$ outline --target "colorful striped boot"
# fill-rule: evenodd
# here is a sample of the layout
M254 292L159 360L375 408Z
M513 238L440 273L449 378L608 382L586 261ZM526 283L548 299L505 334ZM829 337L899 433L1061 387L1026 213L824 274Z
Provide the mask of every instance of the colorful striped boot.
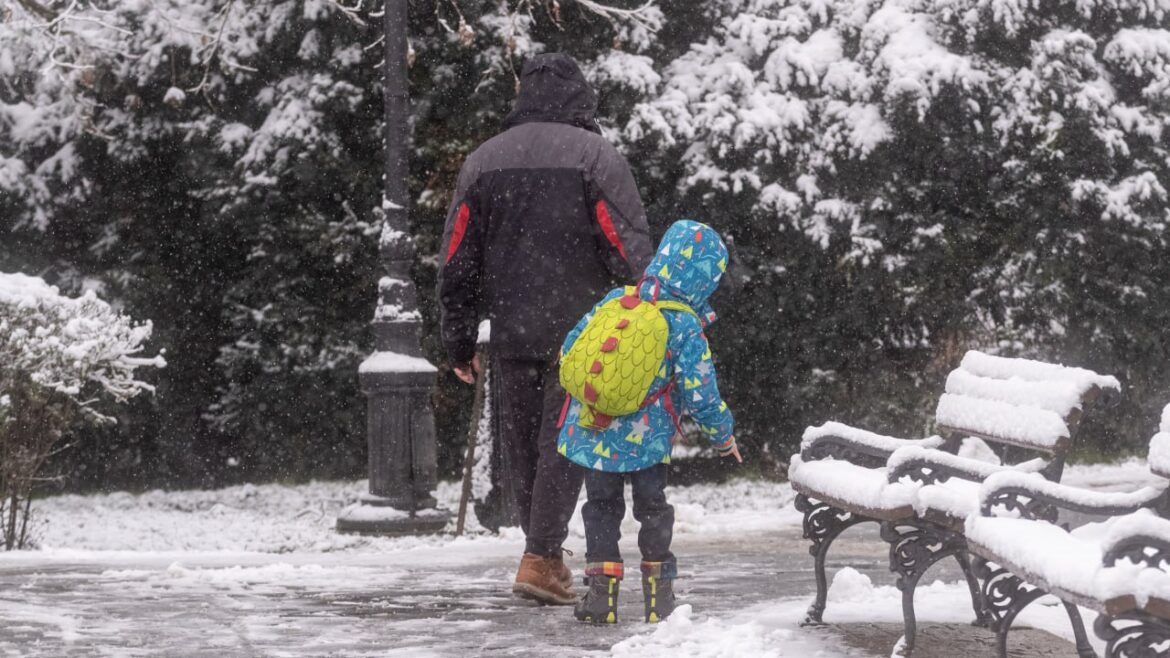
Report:
M574 610L575 617L580 621L598 624L617 624L617 603L622 575L622 563L605 562L587 564L585 581L589 589L583 598L579 601Z
M667 618L675 610L676 602L673 590L673 581L677 575L677 567L675 562L651 562L643 561L641 565L642 577L642 585L645 607L645 619L647 623L656 623Z

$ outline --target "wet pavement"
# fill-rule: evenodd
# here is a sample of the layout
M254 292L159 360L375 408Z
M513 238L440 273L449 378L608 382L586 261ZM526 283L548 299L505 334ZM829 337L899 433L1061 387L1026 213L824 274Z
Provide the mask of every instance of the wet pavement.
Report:
M0 656L412 656L516 656L525 657L605 655L614 644L647 628L640 620L641 596L635 579L621 602L620 615L629 622L612 627L586 627L574 623L567 608L542 607L511 597L508 586L516 568L512 553L487 551L477 559L451 567L382 565L377 554L271 555L217 563L192 559L175 566L162 559L149 564L104 562L0 567ZM807 543L795 529L718 541L680 536L675 544L683 577L676 584L681 599L694 605L697 615L733 618L746 607L791 597L811 598L814 583ZM829 567L851 566L881 585L894 582L886 563L886 549L873 532L857 528L837 542ZM856 656L887 656L900 635L897 624L848 624L806 630L835 635ZM926 626L926 658L993 656L985 639L963 625ZM1038 631L1033 656L1075 655L1070 644ZM959 579L958 569L947 565L928 578ZM1022 633L1012 639L1030 647L1031 635ZM826 618L832 621L832 601Z

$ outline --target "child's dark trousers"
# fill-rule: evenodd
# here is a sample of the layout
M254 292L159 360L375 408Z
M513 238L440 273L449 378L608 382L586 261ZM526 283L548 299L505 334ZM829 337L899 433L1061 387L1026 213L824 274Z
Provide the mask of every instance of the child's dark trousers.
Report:
M616 473L590 470L586 476L585 483L588 499L582 511L586 534L586 561L589 565L622 562L618 544L621 534L620 526L625 514L624 483L628 476L632 484L634 518L640 523L638 540L643 562L674 564L675 559L670 550L674 520L674 509L667 501L664 490L667 483L668 467L662 463L648 469L627 473Z

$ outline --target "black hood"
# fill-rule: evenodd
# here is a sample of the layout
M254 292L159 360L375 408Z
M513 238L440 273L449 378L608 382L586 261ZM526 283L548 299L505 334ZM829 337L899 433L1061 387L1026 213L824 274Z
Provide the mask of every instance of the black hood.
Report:
M522 69L519 93L512 110L503 122L503 129L507 129L520 124L534 122L549 122L570 124L600 134L600 129L595 120L598 102L596 94L586 81L577 63L570 56L560 53L549 53L535 56L526 61Z

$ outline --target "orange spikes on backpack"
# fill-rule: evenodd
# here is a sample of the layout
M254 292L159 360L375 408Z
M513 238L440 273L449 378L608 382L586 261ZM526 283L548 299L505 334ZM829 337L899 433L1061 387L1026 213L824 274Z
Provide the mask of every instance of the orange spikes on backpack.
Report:
M596 403L598 399L598 393L596 390L589 382L585 382L583 391L586 401L590 403Z
M623 307L627 309L633 309L640 305L642 300L636 295L626 295L620 298L620 302Z
M601 352L606 353L614 351L618 345L618 338L611 336L605 340L600 349Z
M595 360L592 365L589 371L590 374L598 374L602 371L603 363L599 360Z
M624 329L630 324L630 320L627 318L622 318L615 327L618 329Z

